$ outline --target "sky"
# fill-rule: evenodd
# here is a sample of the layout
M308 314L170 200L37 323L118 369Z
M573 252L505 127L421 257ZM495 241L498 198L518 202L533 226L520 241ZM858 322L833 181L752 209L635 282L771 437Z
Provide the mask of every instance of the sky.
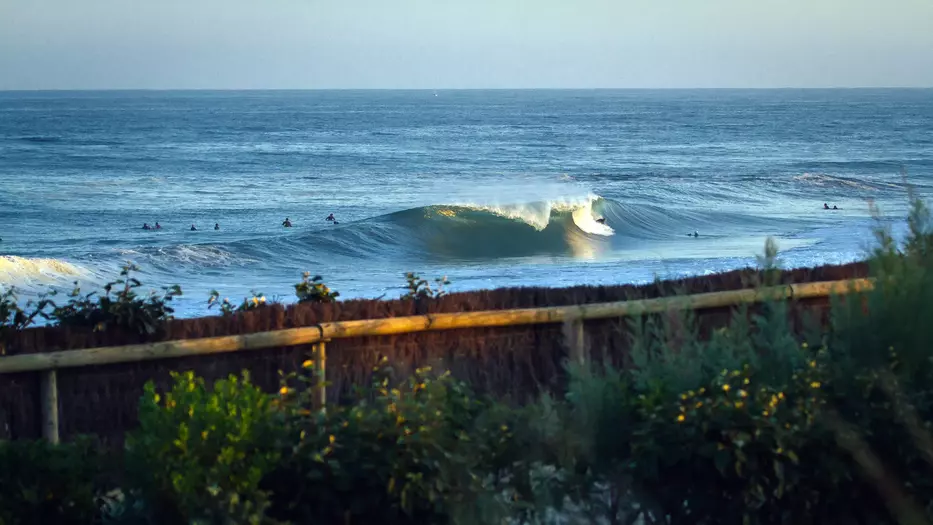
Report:
M508 88L933 87L933 0L0 0L0 89L155 89Z

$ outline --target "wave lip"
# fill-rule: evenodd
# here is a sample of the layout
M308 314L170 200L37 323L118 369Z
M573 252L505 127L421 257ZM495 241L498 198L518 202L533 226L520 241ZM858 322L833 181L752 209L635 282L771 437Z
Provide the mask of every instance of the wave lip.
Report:
M542 201L518 204L490 205L465 204L459 206L468 209L488 212L498 216L519 221L529 225L539 231L546 229L553 219L569 212L575 225L582 231L589 234L608 236L613 234L614 230L606 224L597 222L593 206L601 198L596 195L588 195L583 197Z

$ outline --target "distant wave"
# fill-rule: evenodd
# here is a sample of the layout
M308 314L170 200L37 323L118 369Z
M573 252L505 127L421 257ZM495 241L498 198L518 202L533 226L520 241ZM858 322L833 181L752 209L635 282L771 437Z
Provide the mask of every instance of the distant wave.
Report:
M804 173L792 178L796 182L825 187L839 187L856 189L864 191L877 191L885 189L900 189L904 187L900 184L874 180L870 182L857 179L858 178L826 174L822 173Z
M33 143L54 143L61 142L62 138L58 136L47 136L37 135L35 136L26 136L18 137L18 140L22 142Z

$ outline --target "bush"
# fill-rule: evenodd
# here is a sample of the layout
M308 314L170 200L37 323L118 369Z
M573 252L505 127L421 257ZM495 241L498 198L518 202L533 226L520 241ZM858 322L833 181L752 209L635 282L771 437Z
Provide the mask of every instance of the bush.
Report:
M0 524L7 525L87 524L92 523L97 514L97 506L95 482L99 473L100 457L96 449L87 441L58 445L52 445L43 441L0 442Z
M452 283L445 277L434 279L435 286L432 288L431 284L425 279L420 278L417 274L409 272L405 274L407 292L401 296L401 299L411 299L415 300L434 299L442 297L447 294L445 287Z
M933 329L925 320L933 317L933 253L925 208L915 203L909 239L898 248L887 234L871 261L877 286L869 293L835 300L831 329L794 335L784 304L766 304L755 314L740 309L729 326L703 340L689 316L664 323L647 318L633 322L632 365L620 371L610 368L574 368L564 402L546 402L552 418L540 426L541 441L550 445L546 459L561 474L549 487L560 496L549 501L559 507L565 494L580 509L614 523L626 522L712 524L753 523L771 524L840 523L920 523L933 518L933 401L929 386L933 381L933 361L930 357Z
M209 389L201 378L189 373L173 374L174 386L162 396L148 383L139 408L139 428L128 435L126 449L130 494L141 501L154 523L272 523L265 515L269 504L268 493L258 487L264 476L275 467L280 458L280 441L284 427L281 413L274 405L270 397L251 384L247 374L218 381Z
M33 308L31 311L27 310L33 306L31 302L26 304L26 310L18 304L18 293L16 287L11 287L0 291L0 357L6 353L5 341L7 336L12 332L24 329L33 324L34 320L40 313L41 306L37 308Z
M488 398L475 395L466 385L445 374L432 379L425 368L402 384L394 388L385 374L368 389L360 389L355 403L329 407L324 411L314 410L304 392L282 389L295 415L292 422L301 437L294 447L282 452L286 463L268 479L266 486L274 495L274 517L296 523L448 523L455 520L485 523L506 513L500 496L507 487L507 477L521 453L513 437L514 412Z
M339 296L339 292L332 291L323 281L321 276L317 275L312 278L310 272L304 272L302 281L294 286L299 303L326 303L335 302Z
M158 331L162 323L172 318L174 311L170 304L174 298L183 294L179 286L165 287L161 295L156 292L141 295L138 290L143 285L131 274L140 269L133 265L126 265L121 271L120 278L104 286L104 296L98 296L96 291L83 295L80 288L75 282L75 287L68 295L70 301L60 306L50 299L44 300L42 310L46 305L52 308L50 312L44 312L41 314L55 325L92 328L96 331L115 329L144 334L153 334Z
M254 290L250 292L250 297L245 297L243 301L240 305L236 306L227 298L220 299L220 293L216 290L211 290L208 301L208 310L212 309L214 306L218 306L223 316L232 315L236 313L259 309L268 306L267 299L263 293Z

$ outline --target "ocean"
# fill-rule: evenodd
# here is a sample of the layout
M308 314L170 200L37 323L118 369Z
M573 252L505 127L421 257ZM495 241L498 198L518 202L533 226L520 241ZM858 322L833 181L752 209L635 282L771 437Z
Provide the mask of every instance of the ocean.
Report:
M402 293L405 271L431 278L448 276L453 291L512 286L601 285L710 273L752 265L769 235L777 240L785 268L847 262L862 258L871 244L873 220L867 203L875 202L899 231L908 205L906 180L922 196L929 196L933 179L933 90L858 90L176 91L76 92L0 92L0 286L17 286L28 298L52 287L67 290L75 280L89 292L116 276L124 262L135 261L147 288L179 284L186 294L177 305L180 316L204 315L211 288L237 302L253 290L289 302L304 270L319 275L344 298L394 296ZM141 226L158 222L163 230L146 232ZM333 212L338 224L324 221Z

